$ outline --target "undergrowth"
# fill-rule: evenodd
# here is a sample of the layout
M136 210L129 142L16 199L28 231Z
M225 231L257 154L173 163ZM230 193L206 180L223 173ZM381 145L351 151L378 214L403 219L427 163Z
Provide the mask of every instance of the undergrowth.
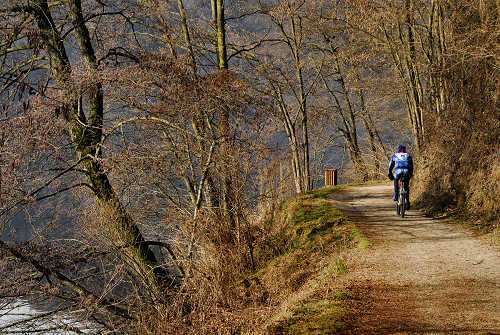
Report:
M271 334L337 334L345 328L345 320L350 318L348 304L351 297L342 276L349 271L349 265L345 260L345 254L348 249L366 248L369 244L362 234L343 212L333 207L328 195L346 185L329 188L318 189L285 202L275 208L266 217L250 225L255 269L248 265L248 250L236 248L228 242L228 234L220 231L215 219L198 222L198 253L204 255L196 260L196 271L184 284L181 291L173 297L169 304L142 313L137 332L156 334Z
M499 17L494 10L484 11L480 8L498 8L498 1L487 1L478 7L470 0L468 5L463 7L459 15L450 15L448 24L450 34L442 75L446 106L442 113L436 114L431 111L426 111L426 137L419 154L416 167L414 195L422 207L430 211L457 214L471 225L487 233L499 232L500 226L500 121L499 97L500 78L497 66L499 59L486 50L497 50L499 46L498 31ZM464 57L465 54L474 54L474 57Z

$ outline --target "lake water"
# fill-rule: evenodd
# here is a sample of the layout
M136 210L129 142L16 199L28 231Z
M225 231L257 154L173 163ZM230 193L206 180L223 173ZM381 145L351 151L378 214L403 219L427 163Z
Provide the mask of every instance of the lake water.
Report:
M56 314L48 315L48 311L44 311L40 309L35 308L26 300L20 299L13 301L0 300L0 334L26 334L57 335L65 334L70 335L78 333L70 328L78 328L82 332L86 334L99 334L99 329L92 329L91 324L86 327L81 323L75 321L69 317ZM66 326L67 330L62 329Z

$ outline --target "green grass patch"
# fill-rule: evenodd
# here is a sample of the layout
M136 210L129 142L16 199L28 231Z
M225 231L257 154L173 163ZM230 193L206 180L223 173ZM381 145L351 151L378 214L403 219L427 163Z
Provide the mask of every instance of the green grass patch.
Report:
M317 234L326 234L335 224L341 224L347 220L347 218L342 211L333 207L325 200L321 199L312 204L305 204L301 201L299 201L291 219L292 229L298 242L304 242L304 237L309 240L314 238Z
M352 186L348 184L344 184L340 185L315 189L309 192L299 195L299 199L303 200L310 199L326 199L328 195L336 191L337 190L343 189L350 186Z
M302 286L309 277L318 271L318 262L336 249L344 246L350 243L352 239L352 230L346 215L338 209L331 206L327 200L320 199L312 202L297 201L288 203L287 212L288 222L284 234L287 238L288 246L283 253L274 258L264 267L255 273L251 278L257 278L267 290L277 292L280 300L283 296L289 294ZM269 241L274 240L270 237Z
M357 228L354 228L351 234L351 238L356 242L359 249L365 249L370 247L371 245L370 241L366 238L362 232L356 227Z
M344 321L346 314L344 306L335 299L319 299L306 302L298 308L294 310L291 317L278 323L268 328L272 334L289 334L293 335L306 334L310 335L331 334L339 334L345 327Z
M335 274L340 275L344 274L347 270L347 266L343 260L339 258L337 259L336 259L331 262L330 263L328 267L328 272L331 274Z
M332 299L341 301L352 300L356 298L354 297L348 293L341 291L334 291L330 293L331 300Z

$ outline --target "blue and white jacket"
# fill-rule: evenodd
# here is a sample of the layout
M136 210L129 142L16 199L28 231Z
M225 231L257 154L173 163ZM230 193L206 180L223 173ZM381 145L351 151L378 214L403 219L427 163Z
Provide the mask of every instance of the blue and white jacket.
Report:
M403 152L398 152L393 155L390 162L389 169L389 175L392 175L392 169L395 167L394 176L396 180L401 173L406 173L410 179L413 174L413 163L412 156L407 153Z

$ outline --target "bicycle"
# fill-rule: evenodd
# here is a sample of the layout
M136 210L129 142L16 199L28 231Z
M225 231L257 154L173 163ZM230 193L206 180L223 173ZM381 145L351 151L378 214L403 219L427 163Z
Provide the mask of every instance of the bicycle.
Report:
M396 204L396 211L397 215L402 217L403 218L404 218L406 209L408 204L407 203L407 195L408 191L405 186L405 181L407 177L406 173L404 173L399 176L398 181L399 194L398 197Z

